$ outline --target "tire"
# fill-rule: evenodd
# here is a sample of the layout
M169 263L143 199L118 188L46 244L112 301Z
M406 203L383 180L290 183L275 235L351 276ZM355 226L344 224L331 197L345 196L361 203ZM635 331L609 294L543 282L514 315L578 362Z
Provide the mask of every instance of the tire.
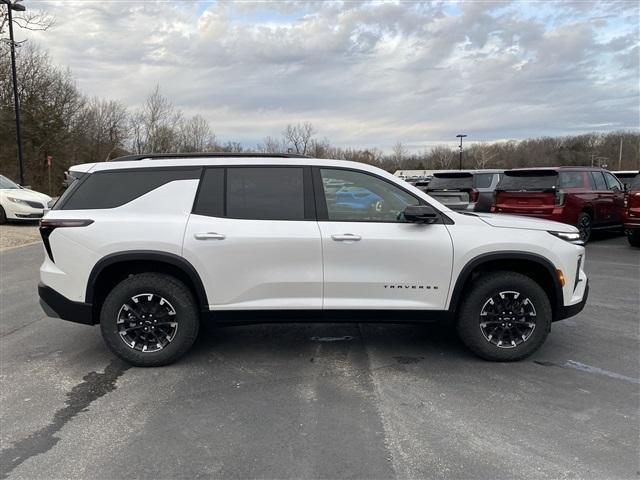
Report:
M115 286L108 294L102 306L100 316L101 331L105 342L112 352L123 360L135 366L146 367L155 367L169 364L176 361L190 349L197 337L200 324L199 312L193 295L183 283L169 275L157 273L143 273L128 277Z
M579 230L580 234L580 239L585 243L587 243L591 235L592 231L592 218L590 214L586 212L581 212L578 217L576 225Z
M640 229L635 229L633 230L628 230L627 233L627 239L631 247L640 247Z
M552 318L552 311L548 296L538 283L523 274L506 271L498 271L481 275L472 283L470 291L459 308L456 326L460 340L476 355L486 360L507 362L520 360L533 354L544 342L550 330ZM522 317L513 309L514 316L509 316L509 310L505 310L507 317L502 317L501 312L492 310L506 303L517 307L518 311L523 312Z
M0 224L4 224L7 223L7 218L6 213L3 207L1 205L0 207Z

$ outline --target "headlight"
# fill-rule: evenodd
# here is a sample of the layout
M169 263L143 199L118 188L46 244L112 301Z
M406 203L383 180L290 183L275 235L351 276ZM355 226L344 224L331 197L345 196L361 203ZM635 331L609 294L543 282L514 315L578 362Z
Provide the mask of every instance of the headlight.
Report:
M580 238L580 234L576 232L563 232L549 231L549 233L561 239L574 244L579 245L584 245L584 242Z
M29 206L29 204L24 200L8 196L7 199L12 202L18 204L26 206Z

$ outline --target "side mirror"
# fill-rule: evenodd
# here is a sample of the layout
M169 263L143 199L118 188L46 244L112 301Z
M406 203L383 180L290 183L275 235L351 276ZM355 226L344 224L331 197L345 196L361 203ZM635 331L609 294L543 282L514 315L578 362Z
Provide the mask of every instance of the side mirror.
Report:
M417 205L415 206L407 206L403 212L404 219L408 222L415 223L419 223L428 224L435 223L439 217L437 212L434 208L429 205Z

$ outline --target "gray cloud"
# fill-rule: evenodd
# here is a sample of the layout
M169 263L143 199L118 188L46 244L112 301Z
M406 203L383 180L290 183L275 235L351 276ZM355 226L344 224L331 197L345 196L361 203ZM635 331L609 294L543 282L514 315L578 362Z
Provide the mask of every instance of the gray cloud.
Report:
M639 128L639 7L629 2L506 3L502 2L427 3L313 2L215 2L86 2L34 1L27 7L41 8L57 16L56 28L47 32L27 32L26 36L47 48L58 63L69 66L85 93L122 100L132 106L138 105L156 83L183 111L205 115L221 139L239 139L252 146L265 135L277 135L287 122L312 121L322 135L341 145L390 147L397 139L416 146L452 139L462 129L473 139L485 140L569 133L598 129Z

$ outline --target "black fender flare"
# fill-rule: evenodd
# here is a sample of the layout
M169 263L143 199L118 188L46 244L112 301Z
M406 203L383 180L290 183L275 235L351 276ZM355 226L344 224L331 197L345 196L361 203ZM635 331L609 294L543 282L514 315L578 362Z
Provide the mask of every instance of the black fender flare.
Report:
M452 313L456 311L463 293L464 286L473 271L477 268L486 263L496 261L523 260L532 262L543 267L548 273L553 287L553 291L555 295L555 306L550 298L554 312L554 316L564 308L564 300L563 291L556 274L556 267L546 258L538 254L518 251L501 251L481 254L470 260L463 268L458 276L449 301L449 309Z
M86 303L92 304L95 296L95 287L96 281L105 268L118 263L124 263L132 261L151 261L168 264L181 270L191 281L194 287L196 296L202 311L209 311L207 296L201 279L198 273L191 263L182 257L175 254L160 251L146 250L131 250L110 254L100 259L94 266L88 278L85 300Z

